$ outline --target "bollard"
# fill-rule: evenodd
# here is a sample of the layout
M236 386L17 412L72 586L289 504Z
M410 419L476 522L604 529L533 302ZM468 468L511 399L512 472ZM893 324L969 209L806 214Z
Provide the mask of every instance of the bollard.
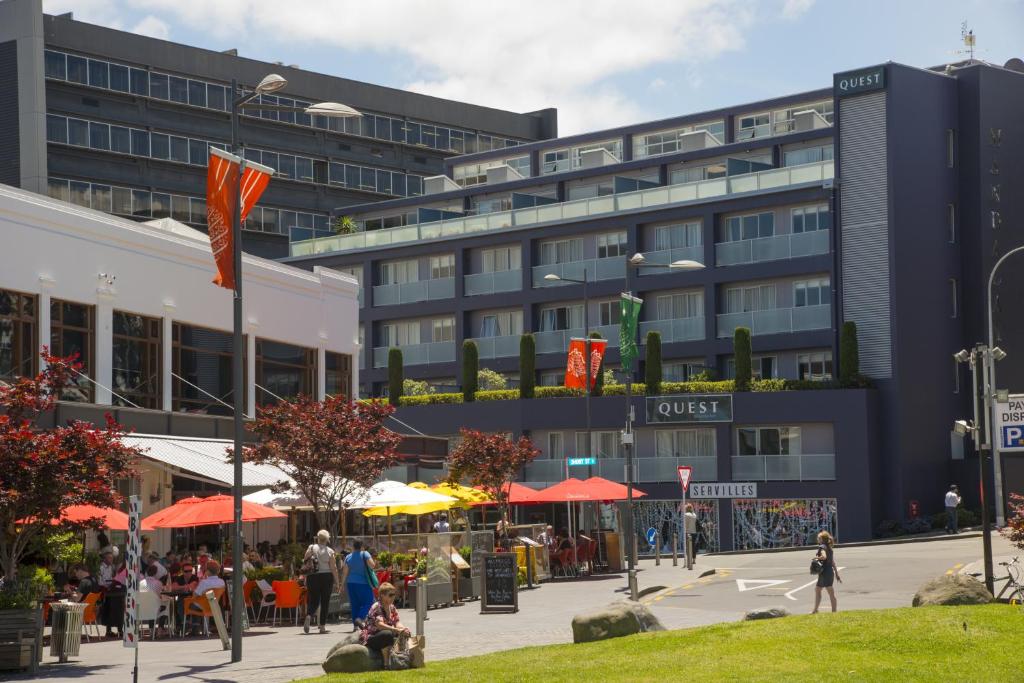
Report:
M416 584L416 599L415 603L416 615L416 636L425 636L425 621L427 617L427 581L426 577L418 577Z
M656 566L660 566L661 560L661 546L662 540L659 533L655 537L655 562Z
M527 544L525 548L526 571L527 589L534 589L534 572L533 547Z
M677 532L673 532L672 537L672 563L673 567L678 566L678 536Z
M693 570L693 565L692 552L693 552L691 535L687 532L684 536L684 551L686 566L687 570Z
M628 570L628 582L630 594L630 599L634 601L638 601L638 592L637 575L635 570Z

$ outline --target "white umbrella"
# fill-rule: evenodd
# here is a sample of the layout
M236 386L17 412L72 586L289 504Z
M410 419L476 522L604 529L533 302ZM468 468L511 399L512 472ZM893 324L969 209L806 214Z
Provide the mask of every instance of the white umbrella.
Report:
M388 532L390 544L392 509L396 515L401 512L418 513L425 508L446 509L458 501L455 498L439 494L429 490L414 488L397 481L386 480L373 485L361 494L352 497L347 507L365 510L364 515L386 515L388 519Z

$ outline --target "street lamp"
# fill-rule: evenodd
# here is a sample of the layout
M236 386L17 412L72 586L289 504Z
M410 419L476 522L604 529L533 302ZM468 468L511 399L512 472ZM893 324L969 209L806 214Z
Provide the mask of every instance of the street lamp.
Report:
M343 104L328 102L301 107L255 104L251 102L261 95L276 92L287 86L287 80L280 75L271 73L264 77L254 89L248 92L240 88L236 80L232 79L230 121L231 129L230 152L241 159L236 184L233 193L232 244L235 281L234 296L232 379L234 397L233 435L234 447L233 493L234 501L234 528L232 554L232 596L231 603L234 607L231 626L232 662L242 661L242 615L244 611L242 559L242 489L243 475L242 460L244 429L243 416L245 411L243 362L244 346L243 323L241 223L240 219L242 170L245 164L239 142L240 113L243 108L258 110L297 112L329 117L345 117L360 116L359 112Z

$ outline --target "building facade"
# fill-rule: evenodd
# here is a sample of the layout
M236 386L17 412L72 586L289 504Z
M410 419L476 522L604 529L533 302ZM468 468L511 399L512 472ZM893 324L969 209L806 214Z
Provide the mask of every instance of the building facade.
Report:
M261 96L260 104L304 107L320 101L340 101L364 113L361 118L331 119L299 113L254 110L243 116L239 135L247 158L275 168L277 180L247 220L245 238L249 253L273 257L286 255L289 235L299 238L330 233L329 213L338 206L421 194L423 178L442 172L444 159L451 155L510 147L556 135L555 110L519 114L416 94L241 57L236 50L210 51L75 21L71 15L44 16L41 0L3 0L0 4L0 74L7 94L0 106L0 182L138 220L167 217L203 229L206 218L204 180L209 146L227 147L230 137L229 115L232 79L250 89L269 73L284 75L290 85L278 94Z
M678 494L674 465L693 464L697 482L757 483L757 497L715 503L716 547L792 544L798 517L839 530L843 540L866 539L882 520L905 520L914 511L937 512L950 480L976 491L978 460L963 460L964 443L951 442L952 422L971 415L970 375L951 355L983 337L984 279L998 255L1023 242L1019 186L1024 178L1024 73L972 61L929 70L888 63L835 75L832 87L724 109L448 159L445 176L426 179L424 196L337 209L360 225L359 233L292 243L291 264L342 269L361 282L362 394L379 396L386 387L388 348L402 348L405 376L445 387L458 385L463 340L476 340L482 365L519 380L519 335L534 333L538 385L561 385L568 339L584 336L584 318L610 342L605 365L618 367L619 292L641 297L640 343L651 330L660 332L665 380L733 376L732 335L738 325L752 329L755 377L829 381L837 375L840 328L850 320L859 328L860 369L874 388L733 396L734 413L719 425L659 425L645 420L643 399L635 399L638 483L669 511ZM590 444L581 400L558 399L402 409L399 417L430 434L454 434L462 426L529 434L544 454L523 476L536 486L564 478L566 456L593 453L600 463L592 473L621 480L623 398L593 399ZM996 319L1001 343L1011 355L1000 367L1001 386L1024 387L1024 332L1006 305ZM1009 272L1000 282L1002 300L1020 293L1022 278ZM676 261L698 261L704 268L686 271L666 267ZM628 257L643 253L646 267L633 267ZM1013 479L1005 489L1024 490L1024 480Z

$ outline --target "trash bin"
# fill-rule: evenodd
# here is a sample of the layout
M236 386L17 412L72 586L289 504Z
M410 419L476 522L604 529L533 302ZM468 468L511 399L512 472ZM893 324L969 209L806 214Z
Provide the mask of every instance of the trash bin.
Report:
M84 612L87 606L83 603L57 602L51 604L52 623L50 655L58 657L61 663L66 663L69 656L78 656L80 649Z

